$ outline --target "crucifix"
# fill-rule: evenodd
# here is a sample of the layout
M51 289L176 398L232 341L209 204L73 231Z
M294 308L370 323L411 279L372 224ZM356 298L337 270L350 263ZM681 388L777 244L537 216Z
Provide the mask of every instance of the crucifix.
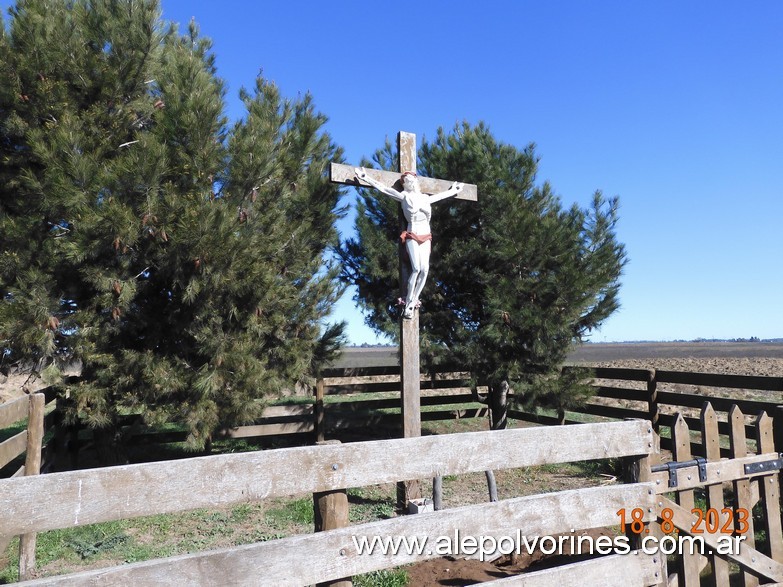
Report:
M431 204L450 197L477 201L477 187L472 184L464 184L431 178L417 177L416 172L417 151L415 134L400 132L398 136L399 172L391 172L359 168L347 165L331 163L330 178L333 183L374 188L400 202L406 225L401 234L400 255L400 299L404 307L400 323L400 341L403 437L421 436L419 327L418 301L427 276L432 239L429 229ZM422 496L418 481L404 482L404 497L400 496L402 503Z

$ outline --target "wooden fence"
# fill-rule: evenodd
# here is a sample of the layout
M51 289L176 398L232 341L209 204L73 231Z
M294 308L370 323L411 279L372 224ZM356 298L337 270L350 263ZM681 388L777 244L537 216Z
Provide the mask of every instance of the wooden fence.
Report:
M661 447L672 450L672 429L679 415L693 430L700 427L699 412L707 399L717 413L719 434L723 437L722 456L730 456L727 438L732 429L728 414L734 405L746 414L754 416L763 411L775 418L782 416L778 408L783 404L783 377L767 377L634 369L594 368L596 396L584 406L566 413L564 418L510 411L510 417L547 424L572 423L585 420L584 416L615 419L642 418L650 421L655 431L661 433ZM692 445L693 452L704 452L696 438ZM753 438L753 430L748 422L745 429L749 438ZM783 453L783 438L775 445Z
M671 428L677 413L681 413L689 426L698 428L698 411L708 397L719 416L719 430L725 442L729 432L728 411L735 404L746 414L756 414L763 410L777 418L777 406L783 404L783 377L762 377L632 369L600 368L594 370L596 395L585 406L565 412L548 411L528 412L510 407L507 413L509 418L539 424L564 424L611 419L641 418L651 420L655 431L661 433L662 448L671 449ZM399 368L394 366L363 368L338 368L326 370L316 385L310 398L296 397L266 408L261 419L253 425L222 431L217 438L242 438L304 444L330 437L347 430L366 430L377 436L395 437L400 427L400 393ZM466 373L444 368L440 373L422 375L422 422L487 417L489 409L471 391ZM144 426L138 417L128 417L124 425L128 445L177 442L185 441L185 430L163 431ZM70 460L60 468L76 467L78 450L90 446L90 431L59 428L60 436L57 448L62 459L66 447L70 447ZM727 457L730 451L724 446L721 453ZM700 451L696 440L692 450ZM749 421L746 432L752 437ZM783 438L778 448L783 452Z
M23 421L27 421L24 429L0 443L0 468L5 467L21 456L25 455L25 462L13 473L12 478L26 476L35 476L41 474L42 448L44 432L44 415L46 399L43 393L28 395L0 405L0 430ZM27 533L21 534L19 562L20 577L25 578L35 566L36 533ZM7 548L12 536L0 535L0 553Z
M491 582L495 585L553 586L588 585L691 587L700 584L699 574L709 563L713 585L783 583L783 540L780 510L780 455L774 451L772 419L761 413L753 423L755 450L748 450L745 418L739 408L731 408L730 459L720 459L717 415L708 403L701 413L699 434L706 449L704 459L693 459L690 450L692 432L681 415L673 423L674 460L663 464L652 424L643 420L515 429L269 450L0 480L0 504L6 534L26 534L107 521L236 504L305 493L321 496L354 487L483 471L599 459L624 459L628 470L627 483L527 496L344 527L277 540L35 580L25 584L54 586L135 584L144 585L310 585L433 558L443 553L426 549L360 552L360 544L376 537L426 537L432 543L451 536L492 537L499 545L504 537L555 536L570 532L624 525L638 554L617 554ZM668 562L666 557L650 551L650 539L674 541L677 534L703 540L706 550ZM694 491L704 491L706 505L695 507ZM763 528L763 540L757 544L754 532Z
M575 426L493 431L281 449L15 478L0 481L0 497L5 531L16 535L114 520L234 504L304 493L321 493L369 485L481 471L604 458L626 458L644 463L655 448L654 433L646 421L631 421ZM636 482L522 497L363 524L221 550L198 553L31 581L28 585L216 585L309 585L437 557L431 550L359 553L362 538L410 536L426 537L475 536L543 536L617 525L619 508L643 508L644 523L655 521L655 485L650 482ZM553 585L572 575L610 578L601 584L623 586L658 584L662 575L661 557L639 555L592 560L583 565L530 574L523 585Z

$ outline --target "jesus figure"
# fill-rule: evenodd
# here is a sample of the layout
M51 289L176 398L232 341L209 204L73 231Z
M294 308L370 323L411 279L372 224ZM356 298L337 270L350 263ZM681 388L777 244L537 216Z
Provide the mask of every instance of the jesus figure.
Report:
M425 284L429 269L429 264L432 242L432 237L430 225L432 204L441 200L456 196L464 188L462 183L454 182L448 190L436 194L430 195L421 192L417 175L412 172L402 173L402 192L380 183L369 176L364 168L355 168L355 174L358 179L370 185L382 193L391 197L401 204L403 214L407 222L407 229L401 233L400 238L405 245L410 259L411 273L408 279L403 315L407 319L412 318L415 310L420 305L419 296Z

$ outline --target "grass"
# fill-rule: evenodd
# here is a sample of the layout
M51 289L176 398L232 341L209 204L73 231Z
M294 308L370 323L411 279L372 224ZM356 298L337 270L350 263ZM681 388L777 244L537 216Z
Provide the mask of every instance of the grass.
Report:
M397 570L384 570L376 571L366 574L353 577L353 581L354 587L407 587L409 580L408 573L402 568Z

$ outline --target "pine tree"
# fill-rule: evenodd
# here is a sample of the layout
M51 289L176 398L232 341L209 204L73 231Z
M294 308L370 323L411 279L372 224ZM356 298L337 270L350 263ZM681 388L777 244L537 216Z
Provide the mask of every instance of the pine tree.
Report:
M275 86L260 78L253 92L242 92L247 116L229 127L224 115L224 85L217 75L212 48L192 21L184 35L160 20L156 1L21 1L13 10L9 29L0 41L0 150L0 290L0 337L4 364L21 361L58 382L63 365L77 361L83 366L80 380L61 389L72 400L70 416L106 434L117 430L118 414L131 409L152 423L177 422L187 426L191 447L202 447L216 431L251 421L262 409L259 400L308 379L342 340L342 325L323 325L340 291L337 268L325 265L327 250L335 245L339 192L325 177L326 164L342 156L323 129L325 117L316 111L309 95L295 101L282 98Z
M487 126L463 123L448 133L441 128L433 142L423 141L418 154L418 171L424 176L457 178L478 185L479 203L448 200L435 205L431 222L434 236L431 267L420 316L421 339L425 361L447 360L468 368L476 381L488 381L493 401L503 401L504 390L511 386L526 405L552 406L561 409L584 399L587 389L573 377L563 378L558 372L569 350L618 308L619 279L625 260L624 248L617 240L618 200L596 192L589 208L564 208L549 183L536 184L538 157L532 144L521 150L495 140ZM344 279L357 286L357 299L367 310L367 321L370 326L393 337L397 335L399 312L393 301L398 290L396 238L400 228L396 203L367 190L360 199L356 224L357 236L343 244ZM397 154L389 142L364 164L385 169L394 169Z

